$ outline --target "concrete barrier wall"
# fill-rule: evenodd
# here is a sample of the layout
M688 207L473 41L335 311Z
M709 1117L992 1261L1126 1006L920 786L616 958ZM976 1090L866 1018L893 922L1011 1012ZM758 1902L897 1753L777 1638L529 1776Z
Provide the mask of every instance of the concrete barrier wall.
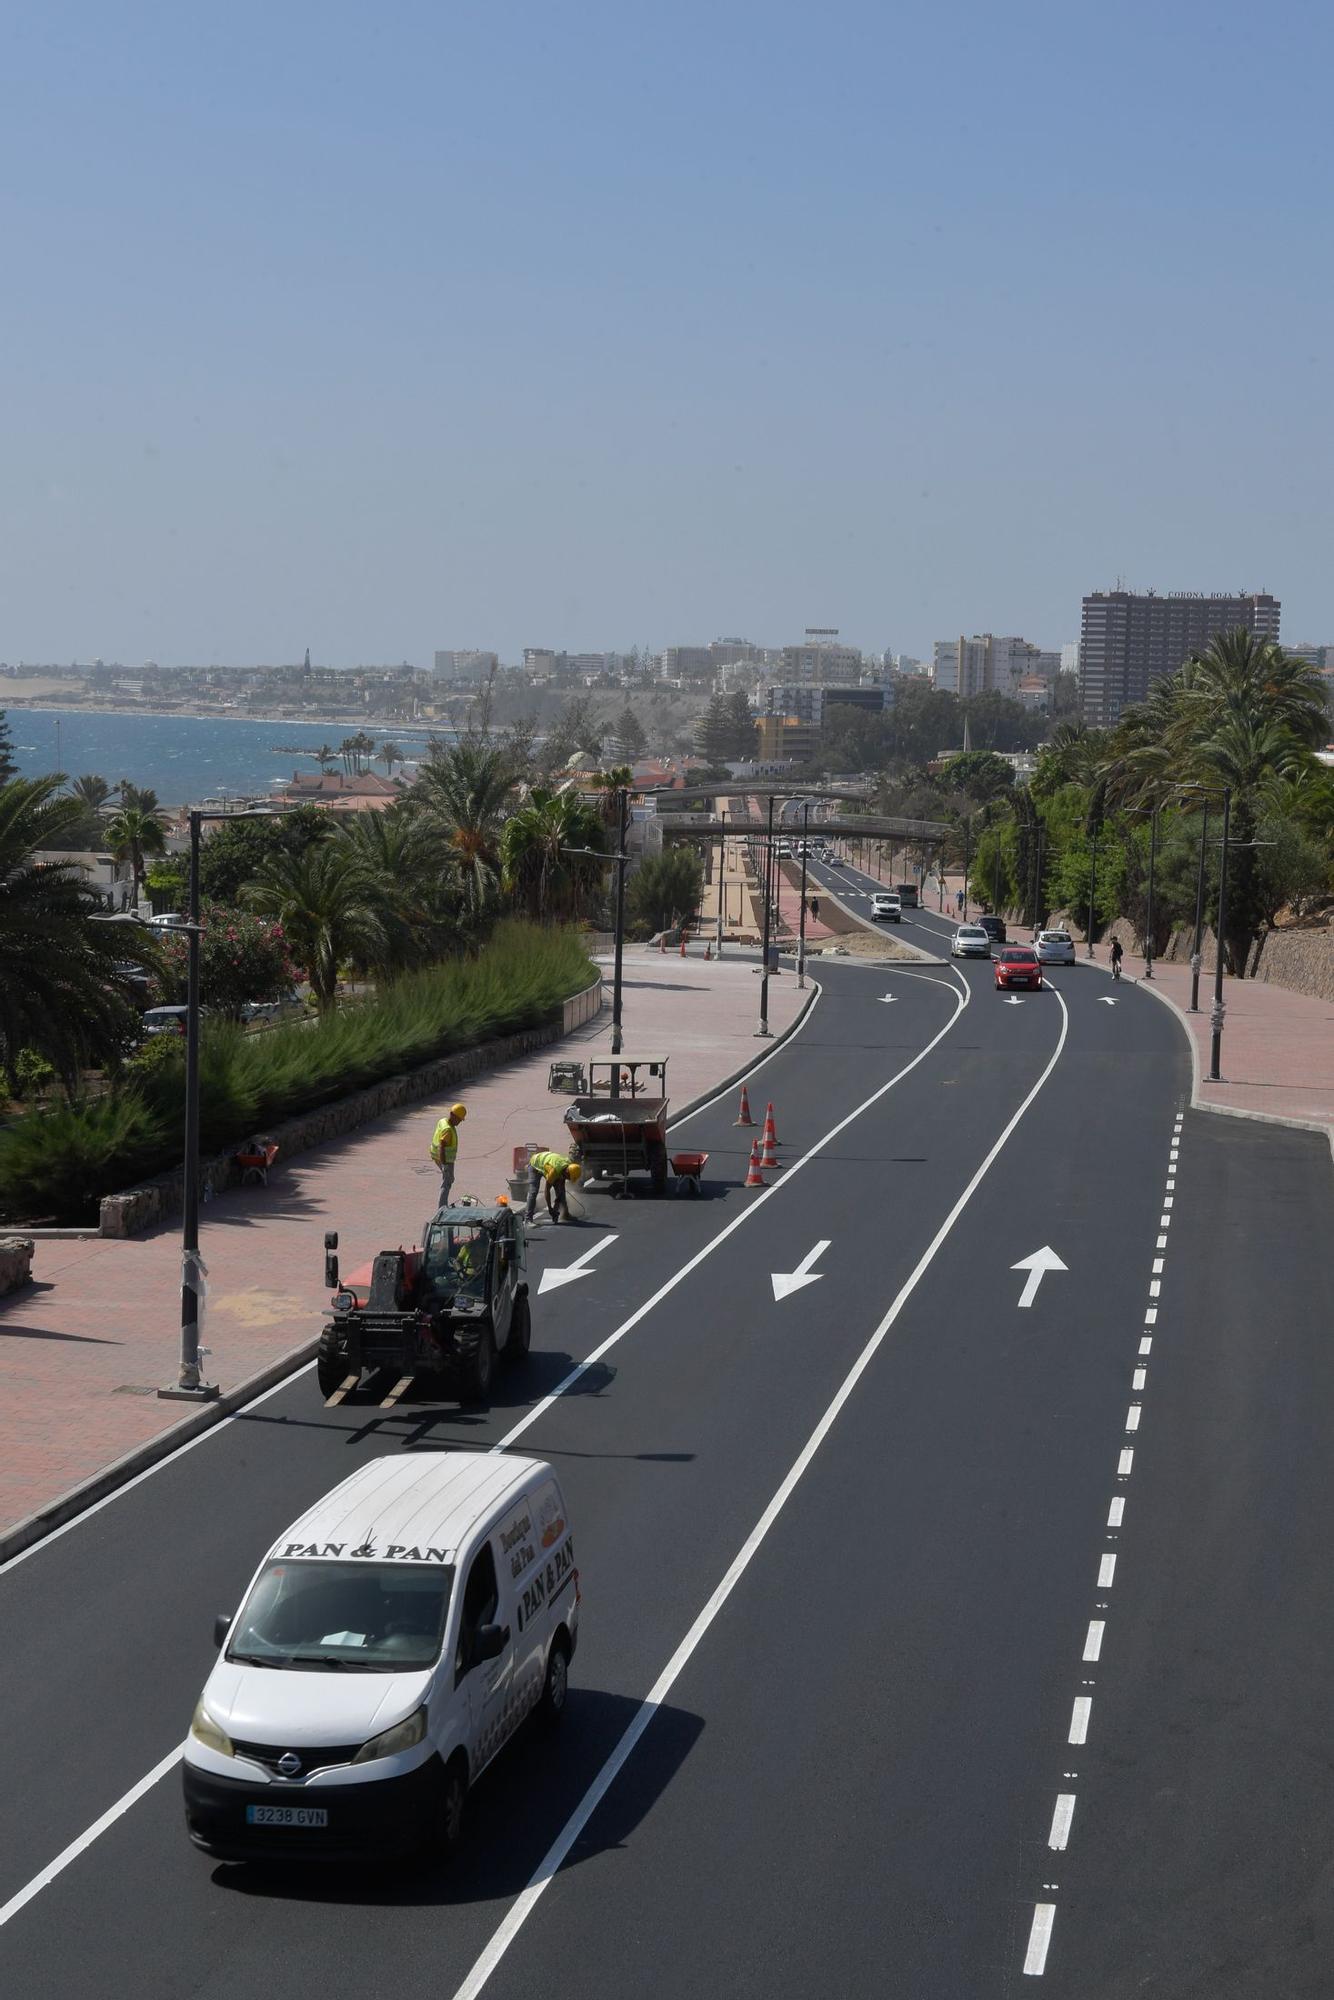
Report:
M562 1032L567 1033L593 1019L601 1010L604 1004L603 978L601 972L589 987L564 1002Z
M265 1128L265 1136L278 1143L280 1161L317 1148L406 1105L455 1090L471 1078L561 1040L572 1024L564 1017L574 1008L582 1021L591 1018L602 1006L602 982L600 974L590 987L565 1002L560 1021L487 1042L382 1081L316 1109ZM124 1238L140 1234L180 1215L183 1204L183 1171L182 1167L131 1189L102 1198L99 1208L99 1233L105 1237ZM239 1185L242 1175L233 1150L200 1161L203 1198Z
M30 1282L34 1242L31 1236L15 1235L0 1236L0 1296L15 1290Z

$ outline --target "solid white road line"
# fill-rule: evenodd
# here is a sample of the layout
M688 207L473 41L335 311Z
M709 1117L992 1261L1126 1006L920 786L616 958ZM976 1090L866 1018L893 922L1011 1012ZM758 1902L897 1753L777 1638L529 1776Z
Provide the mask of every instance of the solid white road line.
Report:
M1087 1663L1099 1661L1106 1621L1094 1620L1089 1622L1082 1658Z
M1076 1800L1076 1794L1060 1794L1056 1799L1048 1842L1049 1849L1059 1852L1064 1851L1068 1843Z
M1072 1745L1082 1745L1086 1742L1091 1712L1092 1698L1087 1696L1079 1696L1074 1699L1068 1738L1068 1743Z
M1097 1584L1098 1589L1108 1589L1113 1587L1117 1560L1116 1554L1103 1554L1100 1560Z
M917 1287L1006 1143L1056 1068L1070 1028L1068 1009L1058 993L1062 1017L1061 1030L1051 1057L954 1204L877 1327L873 1331L805 1445L739 1551L552 1846L455 1993L454 2000L475 2000L561 1867L571 1849L730 1596Z
M178 1745L100 1817L0 1908L0 1929L59 1875L180 1761L183 1746Z
M1107 1523L1108 1528L1119 1528L1122 1524L1124 1517L1125 1500L1123 1495L1112 1498L1109 1507Z
M1051 1903L1040 1903L1035 1906L1031 1930L1023 1967L1024 1975L1040 1976L1044 1973L1050 1942L1056 1906Z

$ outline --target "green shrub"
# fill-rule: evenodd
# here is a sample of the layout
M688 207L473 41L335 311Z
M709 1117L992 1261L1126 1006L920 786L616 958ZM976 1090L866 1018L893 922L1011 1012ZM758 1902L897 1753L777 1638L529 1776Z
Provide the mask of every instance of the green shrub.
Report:
M222 1020L208 1023L200 1044L201 1147L205 1153L222 1151L263 1127L463 1048L551 1020L564 999L589 984L594 971L574 934L512 921L499 925L477 959L451 961L407 974L368 1000L322 1016L312 1024L292 1023L253 1036ZM179 1162L184 1116L183 1044L176 1038L158 1037L126 1063L126 1077L108 1097L58 1113L27 1116L0 1134L0 1208L13 1217L55 1213L63 1220L86 1220L100 1196Z
M55 1071L53 1065L40 1050L25 1046L19 1053L15 1066L15 1074L20 1096L26 1097L47 1092L55 1080Z

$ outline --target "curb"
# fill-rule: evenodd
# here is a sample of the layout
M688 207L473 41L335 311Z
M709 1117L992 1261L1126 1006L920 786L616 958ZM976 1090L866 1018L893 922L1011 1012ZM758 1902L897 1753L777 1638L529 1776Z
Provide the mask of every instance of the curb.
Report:
M862 929L875 936L885 935L875 924L850 908L835 891L826 887L821 891L856 924ZM913 960L934 963L942 962L918 948L897 940L904 952L910 954Z
M314 1358L318 1339L313 1339L279 1357L240 1384L121 1457L0 1534L0 1566L161 1461L173 1455L182 1446L244 1409L250 1402Z
M45 1537L231 1416L313 1359L318 1342L316 1337L280 1356L235 1387L121 1457L0 1534L0 1567ZM823 989L814 978L805 1003L793 1020L749 1061L687 1105L669 1121L669 1130L729 1091L790 1039L804 1022Z

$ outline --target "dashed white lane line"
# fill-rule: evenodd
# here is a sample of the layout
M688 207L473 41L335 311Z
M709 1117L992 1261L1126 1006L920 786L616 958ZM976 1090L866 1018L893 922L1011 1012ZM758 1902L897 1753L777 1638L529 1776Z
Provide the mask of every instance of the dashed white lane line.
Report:
M1118 1464L1118 1477L1126 1478L1130 1476L1133 1469L1134 1452L1132 1448L1125 1448L1120 1452Z
M1170 1213L1174 1204L1173 1200L1170 1196L1165 1198L1163 1203L1164 1211Z
M1146 1356L1151 1353L1153 1344L1153 1336L1146 1335L1141 1338L1139 1345L1139 1352L1141 1356Z
M1148 1372L1142 1366L1134 1370L1132 1381L1132 1390L1136 1393L1142 1393L1145 1387Z
M1087 1696L1078 1696L1074 1699L1070 1726L1067 1740L1070 1745L1083 1745L1087 1739L1092 1703L1092 1698Z
M1165 1259L1161 1256L1157 1256L1153 1261L1152 1266L1152 1271L1155 1276L1161 1276L1164 1266Z
M1058 1794L1055 1804L1048 1842L1049 1849L1060 1852L1067 1848L1076 1801L1076 1794Z
M1105 1628L1105 1620L1091 1620L1088 1627L1082 1658L1085 1663L1097 1662L1100 1656Z
M1161 1284L1159 1280L1155 1279L1150 1281L1149 1290L1150 1297L1155 1298L1159 1297L1161 1293Z
M1126 1432L1134 1432L1138 1430L1141 1416L1141 1406L1137 1404L1131 1404L1128 1408L1125 1425Z
M1122 1525L1124 1517L1125 1501L1124 1496L1116 1496L1110 1501L1107 1523L1108 1528L1118 1528Z
M1113 1588L1117 1561L1117 1557L1114 1552L1101 1556L1099 1567L1097 1586L1100 1590Z
M1151 1326L1156 1323L1157 1315L1157 1307L1149 1307L1145 1313L1145 1324Z
M1051 1903L1039 1903L1035 1907L1023 1969L1026 1975L1040 1976L1044 1973L1055 1915L1055 1905Z

